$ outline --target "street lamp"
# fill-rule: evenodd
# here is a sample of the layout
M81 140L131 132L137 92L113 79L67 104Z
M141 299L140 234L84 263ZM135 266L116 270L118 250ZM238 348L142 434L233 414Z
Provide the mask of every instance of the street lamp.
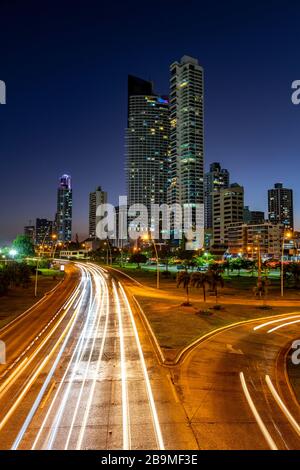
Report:
M284 250L285 240L287 240L291 238L292 236L292 232L289 230L284 229L283 233L282 242L281 261L281 297L283 297L284 293L284 274L283 270L284 260Z
M160 287L160 277L159 264L159 260L158 255L157 246L154 239L152 238L151 233L151 231L148 235L144 235L143 238L144 241L150 240L152 243L154 247L156 257L157 271L157 289L161 288Z
M13 249L12 248L9 252L9 254L13 259L17 254L17 250Z

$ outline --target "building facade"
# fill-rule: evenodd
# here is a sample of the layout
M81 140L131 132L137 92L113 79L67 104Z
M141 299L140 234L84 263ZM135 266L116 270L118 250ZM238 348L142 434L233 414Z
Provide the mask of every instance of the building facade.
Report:
M204 194L205 216L205 229L212 229L213 225L213 193L219 191L224 188L228 188L230 183L230 175L227 169L222 169L220 163L215 162L210 165L209 171L205 174L204 181Z
M151 218L151 204L161 204L166 203L169 161L169 102L167 97L157 95L154 92L152 83L133 76L128 76L128 122L126 132L126 173L128 205L138 204L142 204L147 207L148 213L148 226L151 227L153 223L153 218Z
M96 213L97 211L97 207L102 204L106 204L107 202L107 192L103 191L102 190L101 186L99 186L94 190L96 191L91 192L89 196L89 238L94 239L96 238L96 231L97 223L99 222L100 218Z
M43 218L37 218L36 220L35 233L35 244L38 245L47 244L51 244L52 242L53 222L47 219Z
M61 177L59 181L59 185L57 193L57 209L55 221L55 229L57 236L57 240L61 242L67 242L71 241L72 237L72 187L71 176L65 174Z
M245 206L244 208L243 215L243 221L248 224L260 224L264 223L265 219L265 213L262 211L254 211L250 210L249 206Z
M243 223L244 194L244 188L237 184L231 184L228 188L224 188L217 192L213 193L213 245L228 245L228 238L227 231L229 226L233 223L238 222Z
M193 208L197 204L204 204L204 82L203 69L199 64L197 59L187 56L183 56L180 62L171 63L170 70L170 160L169 176L168 199L169 204L179 203L182 207L187 206Z
M283 224L285 227L293 229L294 225L293 202L293 189L288 189L283 187L282 183L276 183L273 189L268 190L268 217L270 222L276 224Z
M24 235L28 237L34 245L35 241L35 226L33 225L29 225L24 227Z
M228 246L230 254L235 255L241 254L250 258L257 258L260 252L261 257L280 259L282 247L282 239L284 227L282 224L273 224L268 222L257 224L232 223L227 230L228 242Z

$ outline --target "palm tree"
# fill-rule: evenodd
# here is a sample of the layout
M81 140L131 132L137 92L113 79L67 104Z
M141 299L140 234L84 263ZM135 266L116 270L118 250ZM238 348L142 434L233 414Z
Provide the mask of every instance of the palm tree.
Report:
M207 274L208 282L210 285L211 290L214 291L216 300L216 304L218 304L218 289L219 285L222 289L224 286L224 281L222 275L217 271L210 270Z
M191 280L191 276L187 271L183 271L177 274L177 287L178 287L182 286L186 291L186 302L185 302L181 305L189 306L191 305L189 301L189 288Z
M203 301L206 302L206 286L209 285L209 281L208 277L206 273L196 272L191 275L191 283L190 281L191 286L198 288L202 288L203 292Z

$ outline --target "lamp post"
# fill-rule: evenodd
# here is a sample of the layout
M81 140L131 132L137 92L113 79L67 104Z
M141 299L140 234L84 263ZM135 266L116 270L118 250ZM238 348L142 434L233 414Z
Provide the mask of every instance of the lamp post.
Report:
M35 282L35 297L37 297L38 279L38 271L41 255L41 251L39 251L39 255L37 261L36 269ZM41 243L41 248L43 249L45 242L47 236L49 232L49 228L51 227L48 227L43 238L42 245Z
M285 241L286 239L290 239L292 235L291 231L289 230L284 229L283 231L281 255L281 297L285 296L284 295L284 274L283 270L284 264L284 247Z
M156 257L157 273L157 280L156 278L157 289L161 288L160 287L160 277L159 264L159 260L158 255L157 246L154 239L152 238L151 233L149 234L144 236L143 238L145 241L150 240L152 243L154 247Z

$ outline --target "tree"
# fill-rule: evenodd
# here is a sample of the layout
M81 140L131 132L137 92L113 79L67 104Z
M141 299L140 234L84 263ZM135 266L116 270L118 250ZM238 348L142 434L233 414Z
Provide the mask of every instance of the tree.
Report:
M33 256L35 255L34 246L30 238L26 235L18 235L14 241L13 242L12 246L17 252L17 256L20 257L28 257Z
M191 275L191 283L190 281L191 286L198 288L202 288L203 292L203 301L206 302L206 286L209 285L209 279L206 273L196 272Z
M207 274L208 281L210 285L211 290L215 293L216 303L217 305L218 303L218 289L219 285L222 289L224 286L224 281L222 276L219 271L210 270Z
M178 273L177 278L177 287L181 287L181 286L185 289L186 293L186 302L182 303L184 304L182 305L189 306L191 305L189 299L189 288L191 279L191 275L186 271L181 271L183 272Z
M140 268L140 264L146 263L147 259L147 256L144 254L140 253L136 253L132 255L129 261L132 263L136 263L138 269Z

